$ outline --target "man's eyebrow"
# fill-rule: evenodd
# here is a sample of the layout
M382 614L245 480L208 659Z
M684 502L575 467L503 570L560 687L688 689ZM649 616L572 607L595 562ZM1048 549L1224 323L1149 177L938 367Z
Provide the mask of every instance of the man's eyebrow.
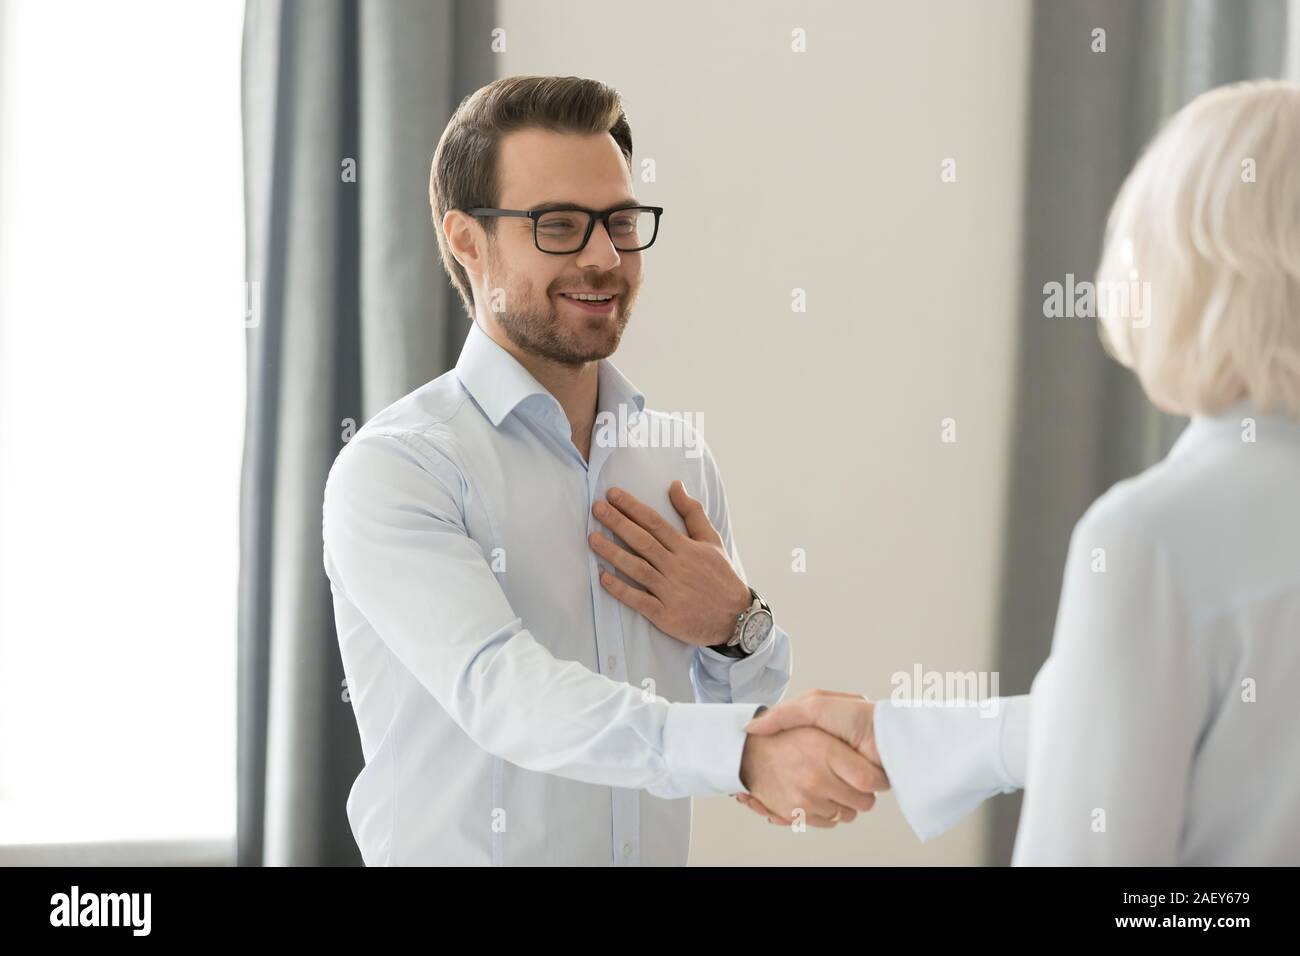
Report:
M564 208L570 209L574 208L589 212L598 212L603 210L595 210L573 201L549 201L528 207L528 211L541 212ZM629 197L618 201L611 208L644 205L634 197Z

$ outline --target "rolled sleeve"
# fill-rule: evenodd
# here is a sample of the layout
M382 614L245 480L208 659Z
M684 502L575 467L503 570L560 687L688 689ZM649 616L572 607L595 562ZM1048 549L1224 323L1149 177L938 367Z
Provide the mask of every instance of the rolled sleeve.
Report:
M698 649L693 667L692 678L698 702L731 702L750 701L773 706L780 700L788 686L791 674L790 657L790 639L784 631L775 627L754 653L744 658L731 658L705 646Z

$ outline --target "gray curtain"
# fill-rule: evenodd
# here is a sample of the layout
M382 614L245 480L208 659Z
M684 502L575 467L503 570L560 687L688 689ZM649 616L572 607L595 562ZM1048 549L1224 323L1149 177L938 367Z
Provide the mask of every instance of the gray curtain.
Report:
M1026 692L1049 652L1068 540L1073 526L1093 500L1118 480L1137 473L1162 458L1187 421L1160 414L1145 399L1133 375L1104 356L1094 321L1043 317L1043 286L1047 282L1091 279L1098 263L1106 215L1123 179L1162 120L1203 91L1231 81L1281 75L1284 66L1287 0L1093 0L1076 4L1040 0L1033 9L1028 138L1028 176L1013 443L996 660L1004 693ZM1017 794L994 800L986 862L1004 864L1010 861L1021 798ZM1106 30L1106 53L1091 51L1093 29Z
M357 730L345 692L327 579L322 568L321 505L327 471L347 437L373 413L453 365L469 325L440 265L427 197L429 164L440 133L460 99L494 77L490 40L495 5L448 0L247 0L242 71L248 300L246 434L242 480L239 645L237 864L242 865L360 864L344 809L350 786L362 764Z

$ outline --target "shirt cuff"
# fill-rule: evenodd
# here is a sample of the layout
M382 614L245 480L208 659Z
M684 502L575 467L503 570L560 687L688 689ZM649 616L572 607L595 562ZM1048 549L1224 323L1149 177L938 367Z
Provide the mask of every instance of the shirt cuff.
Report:
M745 728L762 705L758 703L708 704L679 702L670 704L664 731L664 747L665 761L676 790L685 794L710 795L748 792L740 780L740 765L747 734Z
M1003 719L1000 750L1004 774L1011 785L1018 789L1024 789L1027 773L1028 745L1030 714L1032 695L1026 694L1003 699L1005 712Z
M947 704L885 700L878 701L874 713L876 743L892 791L904 817L922 843L946 831L992 795L1018 789L1003 760L1003 727L1008 715L1007 698L994 698L984 701Z
M698 650L705 670L717 680L727 679L735 666L740 668L733 683L740 683L766 667L767 660L771 654L776 643L778 629L774 627L752 653L741 657L733 657L722 653L709 646L700 646Z

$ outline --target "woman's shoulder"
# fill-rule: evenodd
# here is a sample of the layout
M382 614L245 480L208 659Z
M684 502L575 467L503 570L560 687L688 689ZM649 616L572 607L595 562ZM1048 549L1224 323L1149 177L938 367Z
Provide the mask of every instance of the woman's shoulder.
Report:
M1130 530L1136 534L1142 534L1157 542L1163 538L1167 529L1183 523L1192 515L1200 513L1203 495L1196 482L1189 482L1165 460L1157 463L1138 474L1118 481L1096 499L1083 514L1076 527L1086 529L1106 527Z
M1300 587L1300 554L1292 544L1300 535L1300 457L1289 463L1271 455L1252 456L1253 449L1226 445L1219 447L1205 445L1168 457L1139 474L1116 483L1093 503L1075 527L1076 544L1106 540L1127 550L1142 549L1147 560L1160 560L1197 614L1212 614L1261 594Z

